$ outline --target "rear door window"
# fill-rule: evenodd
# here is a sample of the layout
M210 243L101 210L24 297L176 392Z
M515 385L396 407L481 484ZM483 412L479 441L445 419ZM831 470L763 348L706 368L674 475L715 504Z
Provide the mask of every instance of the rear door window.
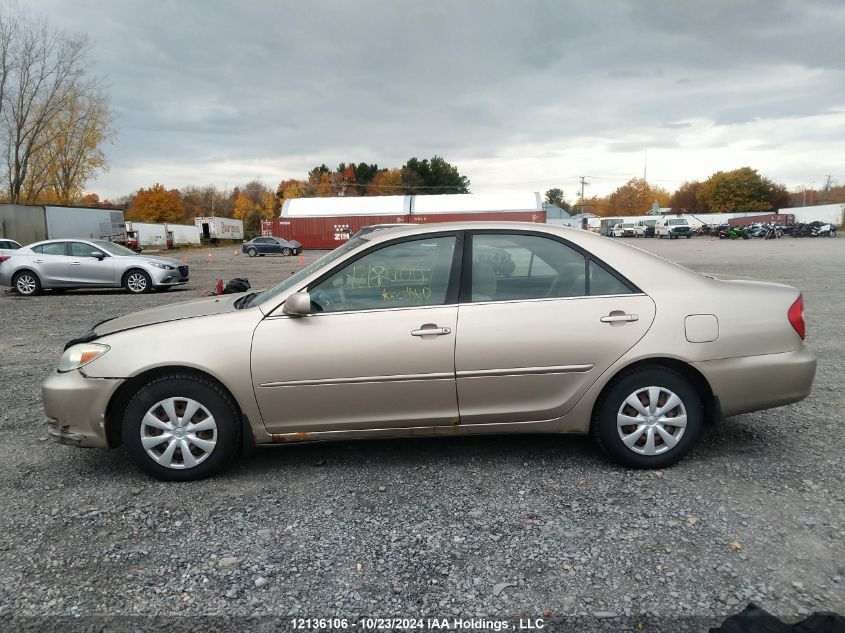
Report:
M522 300L584 296L586 292L586 261L583 255L574 249L558 241L539 236L512 234L477 234L472 237L472 274L470 288L471 302Z
M45 255L64 256L67 254L66 247L67 242L54 242L52 243L44 244L33 247L34 252Z

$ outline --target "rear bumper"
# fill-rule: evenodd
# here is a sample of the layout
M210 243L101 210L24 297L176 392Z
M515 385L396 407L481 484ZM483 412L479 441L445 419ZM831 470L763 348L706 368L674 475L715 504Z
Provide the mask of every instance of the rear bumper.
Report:
M693 364L707 379L714 393L719 399L724 417L791 404L807 397L811 392L816 369L816 357L810 349L803 345L791 352L697 362Z
M50 437L60 443L84 447L107 447L105 427L105 413L109 400L123 380L113 379L85 378L78 370L65 373L53 372L42 385L42 396L45 413L48 419L47 432Z

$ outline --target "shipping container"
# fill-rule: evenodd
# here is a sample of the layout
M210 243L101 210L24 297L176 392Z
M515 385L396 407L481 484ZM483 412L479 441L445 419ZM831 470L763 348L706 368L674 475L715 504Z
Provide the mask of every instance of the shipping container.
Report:
M47 225L43 206L1 204L0 209L0 238L12 239L23 245L47 239Z
M193 221L199 230L200 238L203 242L213 242L217 240L243 240L244 235L243 228L243 222L237 219L222 217L198 217Z
M363 227L375 224L428 223L467 221L513 221L546 223L546 215L539 193L524 194L467 194L420 196L383 196L348 198L303 198L286 200L282 208L281 217L262 221L262 235L298 240L307 249L334 249Z
M122 243L126 242L126 230L123 210L96 208L52 206L44 206L47 226L47 239L75 238L88 239L102 239Z
M174 246L193 245L200 245L200 228L196 225L167 224L166 229Z
M119 209L79 207L48 205L0 205L0 236L11 238L23 244L50 239L76 238L87 239L104 239L121 243L126 242L126 230L123 211Z
M167 230L164 224L145 223L130 221L126 221L127 245L131 248L141 247L145 249L150 248L167 248Z

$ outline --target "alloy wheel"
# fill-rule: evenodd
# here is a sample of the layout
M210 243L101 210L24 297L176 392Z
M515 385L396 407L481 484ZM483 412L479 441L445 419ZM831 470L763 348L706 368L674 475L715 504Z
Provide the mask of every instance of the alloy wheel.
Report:
M28 274L23 274L17 277L15 286L18 292L23 295L29 295L34 293L37 287L37 283L34 277Z
M626 447L637 454L650 456L663 454L675 447L684 435L687 425L687 412L683 401L673 392L663 387L651 386L638 389L624 400L617 413L617 429L619 436Z
M147 287L147 278L141 273L131 273L127 279L127 286L130 291L136 293L140 293L145 291Z
M217 423L206 407L191 398L183 397L173 397L159 401L149 409L142 419L140 427L141 442L148 455L156 462L162 466L173 469L191 469L204 461L211 455L217 444Z

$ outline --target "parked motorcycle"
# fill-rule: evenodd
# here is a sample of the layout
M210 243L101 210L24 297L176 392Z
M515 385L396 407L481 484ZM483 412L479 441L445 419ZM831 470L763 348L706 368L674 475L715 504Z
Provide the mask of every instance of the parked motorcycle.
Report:
M836 237L836 231L835 227L831 224L822 224L821 226L815 227L811 230L811 236L816 237Z

